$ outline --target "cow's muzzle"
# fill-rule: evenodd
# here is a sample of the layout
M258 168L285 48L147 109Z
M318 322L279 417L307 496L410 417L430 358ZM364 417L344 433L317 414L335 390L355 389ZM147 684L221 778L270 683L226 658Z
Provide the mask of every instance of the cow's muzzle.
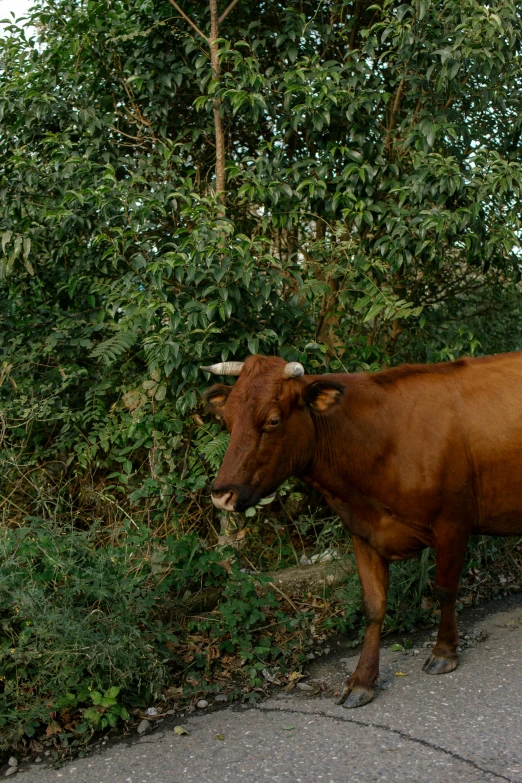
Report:
M227 489L222 491L217 490L213 490L211 495L213 504L220 510L229 511L234 511L237 498L237 493L231 489Z
M222 511L229 511L244 512L247 508L256 504L259 500L261 496L251 488L245 485L233 484L219 486L213 483L210 487L212 500L215 506Z

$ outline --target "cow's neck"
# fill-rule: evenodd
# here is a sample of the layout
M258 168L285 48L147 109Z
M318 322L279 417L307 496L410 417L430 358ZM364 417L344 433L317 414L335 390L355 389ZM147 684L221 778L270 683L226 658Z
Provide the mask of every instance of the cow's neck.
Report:
M378 494L378 487L382 485L384 465L393 440L392 424L389 432L383 431L384 424L382 417L377 414L374 420L365 412L364 416L357 416L357 405L352 404L351 394L333 415L325 416L317 416L314 420L316 437L314 458L307 471L307 480L329 499L349 500L354 492L369 496Z

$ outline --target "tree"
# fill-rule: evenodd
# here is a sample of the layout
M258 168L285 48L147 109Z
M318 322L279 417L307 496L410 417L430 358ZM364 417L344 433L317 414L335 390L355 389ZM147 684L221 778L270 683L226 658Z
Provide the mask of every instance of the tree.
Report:
M487 6L477 0L373 4L362 2L303 3L298 7L241 0L219 14L216 3L172 5L165 0L147 0L136 8L118 0L91 0L87 5L61 0L51 6L37 3L31 16L39 42L11 24L2 45L0 84L1 231L0 338L4 455L16 485L10 499L22 508L35 501L35 489L20 479L19 459L38 470L50 459L91 478L100 503L108 502L108 482L148 520L206 514L199 496L225 443L198 409L198 391L206 384L198 365L260 351L303 361L311 371L376 368L387 362L441 359L476 350L497 351L520 346L520 138L522 119L520 80L521 24L516 2L501 0ZM218 37L226 16L227 39Z

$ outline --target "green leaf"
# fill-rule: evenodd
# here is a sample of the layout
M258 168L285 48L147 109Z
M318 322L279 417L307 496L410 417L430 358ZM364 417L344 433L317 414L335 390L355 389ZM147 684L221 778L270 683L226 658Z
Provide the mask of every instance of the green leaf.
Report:
M364 318L364 322L366 322L373 318L377 315L383 310L386 305L386 303L381 302L377 302L371 306L369 310Z
M276 497L275 494L274 495L267 497L263 498L260 500L258 505L262 506L270 504L274 501Z
M101 704L103 697L101 693L97 691L92 691L90 694L91 699L94 705L96 705Z
M23 254L24 262L27 262L29 255L32 243L30 238L28 237L27 237L23 239Z
M161 401L165 399L167 391L167 387L166 384L160 384L157 389L154 396L157 401Z
M107 364L111 363L124 353L129 350L136 341L138 335L133 331L117 331L114 335L96 346L91 352L90 357L100 359Z
M10 241L12 236L13 236L13 232L10 230L8 230L2 233L2 252L5 253L6 248Z

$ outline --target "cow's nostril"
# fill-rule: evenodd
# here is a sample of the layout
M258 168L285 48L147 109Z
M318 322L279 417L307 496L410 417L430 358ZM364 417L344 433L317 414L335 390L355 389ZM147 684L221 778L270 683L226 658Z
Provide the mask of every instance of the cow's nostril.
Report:
M234 510L235 503L237 499L236 492L233 490L217 490L212 493L212 500L215 506L221 510L232 511Z

